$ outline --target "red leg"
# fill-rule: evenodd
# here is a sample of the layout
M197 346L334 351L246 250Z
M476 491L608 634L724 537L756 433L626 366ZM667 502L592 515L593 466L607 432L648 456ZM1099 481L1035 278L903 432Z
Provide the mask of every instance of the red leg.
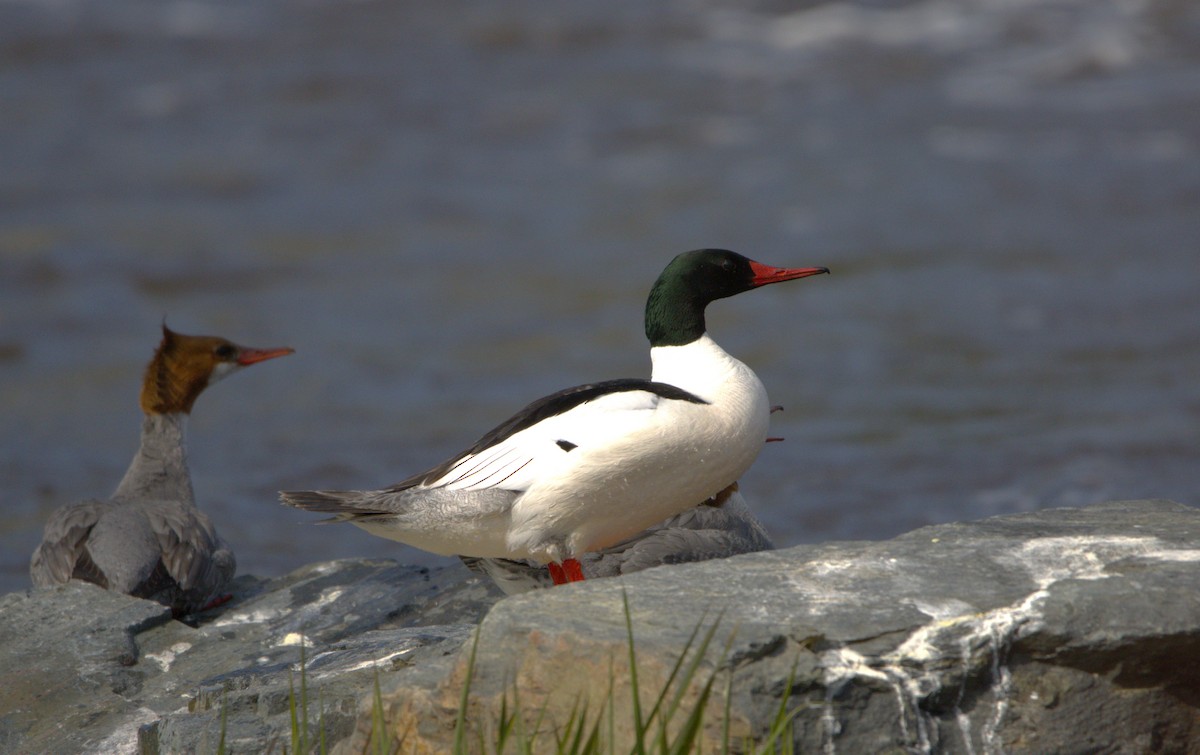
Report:
M566 574L562 566L555 562L549 562L547 566L553 581L555 585L559 585L567 583L568 579Z
M198 611L201 612L209 610L225 604L233 599L233 595L230 593L222 595L219 595L213 598Z
M580 562L572 558L564 559L563 567L567 577L571 582L580 581L584 581L585 578L583 574Z

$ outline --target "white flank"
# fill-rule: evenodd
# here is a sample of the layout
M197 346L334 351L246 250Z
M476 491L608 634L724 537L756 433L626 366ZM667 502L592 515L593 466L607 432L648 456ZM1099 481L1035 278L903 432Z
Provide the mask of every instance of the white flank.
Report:
M396 517L365 518L353 522L369 532L439 554L558 562L615 544L692 507L736 481L754 461L766 440L770 408L761 382L748 367L725 352L706 335L686 345L652 348L653 381L671 385L695 396L700 401L666 398L646 389L608 393L547 418L461 460L433 483L397 491L366 495L368 508L396 512Z

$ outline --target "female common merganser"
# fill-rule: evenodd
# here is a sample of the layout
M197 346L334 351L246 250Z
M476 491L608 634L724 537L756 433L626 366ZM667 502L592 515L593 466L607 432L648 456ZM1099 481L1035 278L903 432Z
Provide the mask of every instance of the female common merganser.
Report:
M619 576L656 566L694 562L774 549L774 545L765 529L750 510L735 483L701 504L674 516L625 541L601 550L583 554L578 560L585 579ZM510 595L552 586L557 583L551 570L532 561L489 558L461 557L469 569L487 575L505 593Z
M556 582L583 580L580 555L612 546L703 501L735 482L751 465L766 440L770 408L763 385L748 367L725 352L706 333L704 312L708 303L768 284L829 272L823 267L789 269L766 266L727 250L706 249L683 253L670 262L651 289L646 305L645 328L651 347L651 379L619 379L569 388L534 402L483 436L474 446L442 464L388 488L375 491L294 491L280 493L285 505L336 515L328 521L348 521L371 533L442 555L530 560L549 565Z
M139 400L144 416L139 450L110 500L88 499L56 510L45 526L43 540L31 558L31 578L36 587L49 587L74 578L92 582L102 587L169 605L178 617L206 607L233 577L236 560L228 545L218 536L209 518L196 507L186 456L185 426L194 402L205 388L245 366L293 353L291 348L258 349L242 347L218 337L180 335L162 326L163 338L145 372Z

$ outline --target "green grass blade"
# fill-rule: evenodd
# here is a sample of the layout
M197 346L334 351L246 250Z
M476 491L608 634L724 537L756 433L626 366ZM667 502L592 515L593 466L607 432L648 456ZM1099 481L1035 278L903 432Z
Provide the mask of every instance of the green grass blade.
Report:
M532 732L527 733L525 726L525 719L520 699L519 689L513 684L513 715L517 741L522 755L532 755L534 742L541 725L542 720L545 713L545 705L544 703L535 722Z
M633 752L637 755L646 755L644 736L645 730L645 723L643 719L638 685L636 656L631 614L627 593L622 586L622 596L628 643L629 655L632 708L632 714L634 718L634 730L636 735Z
M700 644L695 650L664 716L667 721L673 718L679 707L690 683L695 678L700 666L703 662L720 623L722 617L718 616L717 620L711 625L702 638ZM698 632L704 620L702 616L701 623L697 625L685 646L679 661L675 666L679 667L691 650Z
M686 755L693 752L697 746L696 740L701 730L704 717L706 713L707 702L711 695L711 691L716 678L715 671L708 679L694 707L689 714L682 728L676 738L664 752L674 755Z
M666 751L682 753L691 752L701 727L721 663L717 667L710 673L682 729ZM716 619L705 633L693 654L690 662L682 677L674 698L664 717L664 729L667 722L673 719L680 707L685 693L695 678L719 627L722 618L719 614ZM686 655L695 636L695 631L684 650ZM724 658L732 641L731 637L727 643Z
M374 668L374 682L372 706L372 720L371 735L367 745L375 755L389 755L393 750L390 731L384 717L378 667ZM397 741L395 748L399 749L401 743Z
M727 679L724 708L724 717L722 731L722 755L729 755L730 751L731 729L731 721L732 715L731 708L733 692L733 668L729 667L727 675Z
M468 660L468 665L462 691L460 696L459 707L456 718L454 738L454 752L463 754L467 753L466 746L466 716L471 684L475 668L476 656L481 631L481 627L476 627Z
M289 668L289 709L291 732L291 752L298 753L299 737L298 731L299 727L297 716L297 709L294 685L294 674L291 668Z
M222 692L219 739L217 749L217 755L225 755L226 747L226 743L228 711L227 691L223 689Z
M781 741L786 752L790 752L793 748L793 721L800 712L799 707L789 712L788 707L795 681L795 676L798 663L798 659L794 662L790 672L777 710L767 735L757 752L767 752L769 747L773 752L778 752L777 742Z
M307 682L305 640L303 633L300 637L300 748L296 751L298 755L302 753L306 755L309 751L308 732Z
M658 718L658 746L660 753L666 746L666 726L673 714L672 705L663 706L665 702L673 684L683 668L689 650L699 630L699 624L693 631L672 668L650 711L646 716L645 723L647 729ZM685 687L689 680L686 676L681 683Z
M556 752L562 755L569 755L577 752L585 723L587 706L580 697L576 697L566 721L560 729L556 729L554 734L556 742Z
M610 755L614 752L615 744L615 670L613 666L613 660L610 656L609 667L609 684L607 696L607 710L609 751Z
M320 755L327 755L327 750L326 733L325 729L323 695L322 690L318 689L318 706L319 710L318 719L319 743L319 751Z

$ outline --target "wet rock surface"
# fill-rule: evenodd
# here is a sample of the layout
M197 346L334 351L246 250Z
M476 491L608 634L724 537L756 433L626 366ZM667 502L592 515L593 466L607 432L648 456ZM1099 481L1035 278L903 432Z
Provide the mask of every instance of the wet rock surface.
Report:
M477 621L499 594L463 569L427 569L378 560L346 560L309 565L279 579L238 578L230 604L190 618L196 626L171 619L168 608L77 582L51 590L8 594L0 604L0 752L215 752L223 737L226 752L257 752L291 746L291 703L301 706L302 683L315 736L319 725L330 742L351 733L362 693L371 690L376 676L408 668L433 669L440 658L456 653ZM298 674L303 653L305 674Z
M721 620L704 667L717 670L721 689L732 674L731 729L735 739L763 737L783 695L796 714L794 732L798 752L1187 752L1200 743L1197 720L1200 661L1200 510L1165 501L1138 500L923 528L893 540L809 546L639 573L621 583L604 581L501 601L484 619L472 679L473 719L495 718L506 693L511 707L515 678L524 706L566 719L580 694L602 703L610 664L614 664L619 712L628 651L622 604L622 586L630 604L643 698L653 700L696 626ZM388 695L397 731L436 750L438 729L429 721L454 714L452 691L461 687L466 671L461 661L454 676L427 698L400 683ZM706 718L707 752L721 746L724 699L716 697Z
M1200 509L1166 501L1129 501L928 527L888 541L832 543L664 568L505 598L463 569L430 570L380 561L342 561L313 565L272 581L241 577L233 602L189 625L173 621L156 605L80 585L0 599L0 749L7 751L214 751L223 733L228 752L291 748L290 699L300 703L301 637L310 743L323 731L334 752L361 752L370 737L376 679L388 732L408 752L443 752L451 745L463 686L470 679L467 726L486 732L517 690L525 712L543 712L542 730L564 721L583 698L593 712L612 702L617 740L631 736L629 653L624 604L628 600L643 707L655 698L679 657L696 655L693 629L716 626L694 683L718 675L702 732L707 752L722 742L727 684L732 739L762 738L782 701L793 711L797 752L1187 752L1200 740ZM684 707L699 698L694 688L683 693Z

